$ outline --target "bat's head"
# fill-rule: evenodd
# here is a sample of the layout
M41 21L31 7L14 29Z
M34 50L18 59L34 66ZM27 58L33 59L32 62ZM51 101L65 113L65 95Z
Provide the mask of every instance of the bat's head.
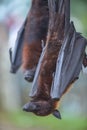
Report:
M35 67L32 69L27 70L24 72L24 76L25 80L29 81L27 82L32 82L33 81L36 69Z
M43 100L44 101L40 100L38 101L32 101L24 105L23 110L27 112L32 112L37 115L40 116L46 116L50 114L52 114L56 117L60 119L61 119L61 116L59 111L57 110L56 109L56 104L52 102Z

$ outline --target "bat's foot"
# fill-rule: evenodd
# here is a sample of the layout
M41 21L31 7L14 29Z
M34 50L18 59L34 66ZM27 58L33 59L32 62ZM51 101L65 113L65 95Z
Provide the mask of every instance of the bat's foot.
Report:
M32 82L33 81L35 72L31 70L27 70L24 74L24 79L29 82Z

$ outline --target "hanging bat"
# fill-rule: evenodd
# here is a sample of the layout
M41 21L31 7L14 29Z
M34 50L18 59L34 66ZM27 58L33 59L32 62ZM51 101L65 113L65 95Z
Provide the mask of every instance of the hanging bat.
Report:
M12 73L16 73L20 66L22 66L24 72L24 76L27 81L33 81L34 76L35 72L38 62L40 55L42 51L42 45L41 40L44 40L44 44L46 40L46 38L48 27L49 16L48 5L48 0L32 0L32 5L27 17L23 25L18 34L17 42L16 42L14 51L13 53L11 49L8 51L10 52L11 66L11 71Z
M80 35L82 34L77 33L72 22L70 24L69 17L67 20L67 16L69 16L69 12L67 5L69 5L70 1L63 0L59 1L56 1L58 4L58 12L55 18L55 14L51 14L54 10L53 10L55 6L55 2L54 0L49 0L49 5L50 17L50 23L54 28L49 27L49 31L50 30L53 32L48 31L48 37L46 45L41 55L37 69L33 83L32 90L30 94L30 95L32 98L32 100L28 103L24 105L23 109L28 112L32 112L40 116L44 116L48 115L52 113L55 117L60 118L61 118L60 112L57 109L57 105L59 105L59 102L61 98L68 89L71 84L77 79L78 79L81 69L83 61L85 50L85 49L87 42L85 38ZM53 24L53 19L55 19L55 21ZM54 24L56 25L58 26L54 26ZM61 31L61 32L59 31L60 29ZM68 9L65 8L67 7ZM65 12L67 12L68 10L68 13ZM53 34L55 33L56 35ZM56 31L55 29L56 27ZM63 33L62 31L63 29Z
M49 18L50 16L49 22L49 26L47 40L45 48L44 48L42 53L39 62L35 76L32 89L31 95L30 95L32 98L31 102L25 105L23 108L26 111L30 111L36 114L37 115L41 116L45 116L51 114L51 113L58 118L61 118L61 116L59 112L56 108L59 101L57 100L52 99L50 94L52 82L53 80L53 74L55 71L56 66L56 62L58 55L59 51L61 47L64 36L65 28L66 24L65 15L66 10L65 7L65 2L64 4L63 0L60 1L52 0L51 1L49 0ZM57 9L55 13L55 11L56 6L58 6L58 11ZM57 2L57 4L54 3ZM55 8L53 8L54 6ZM60 31L61 29L61 33Z

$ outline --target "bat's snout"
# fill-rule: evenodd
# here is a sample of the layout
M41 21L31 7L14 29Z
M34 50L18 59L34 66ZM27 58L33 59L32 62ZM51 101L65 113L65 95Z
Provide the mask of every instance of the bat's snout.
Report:
M32 103L28 103L23 106L23 110L27 112L34 112L32 111L36 110L36 105Z
M26 71L24 75L24 79L28 81L28 82L32 82L34 78L34 72L30 71Z

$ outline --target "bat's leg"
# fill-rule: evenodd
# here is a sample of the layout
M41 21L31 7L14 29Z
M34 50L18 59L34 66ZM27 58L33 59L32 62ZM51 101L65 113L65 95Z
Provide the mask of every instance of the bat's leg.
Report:
M85 52L83 62L84 67L87 67L87 54Z

